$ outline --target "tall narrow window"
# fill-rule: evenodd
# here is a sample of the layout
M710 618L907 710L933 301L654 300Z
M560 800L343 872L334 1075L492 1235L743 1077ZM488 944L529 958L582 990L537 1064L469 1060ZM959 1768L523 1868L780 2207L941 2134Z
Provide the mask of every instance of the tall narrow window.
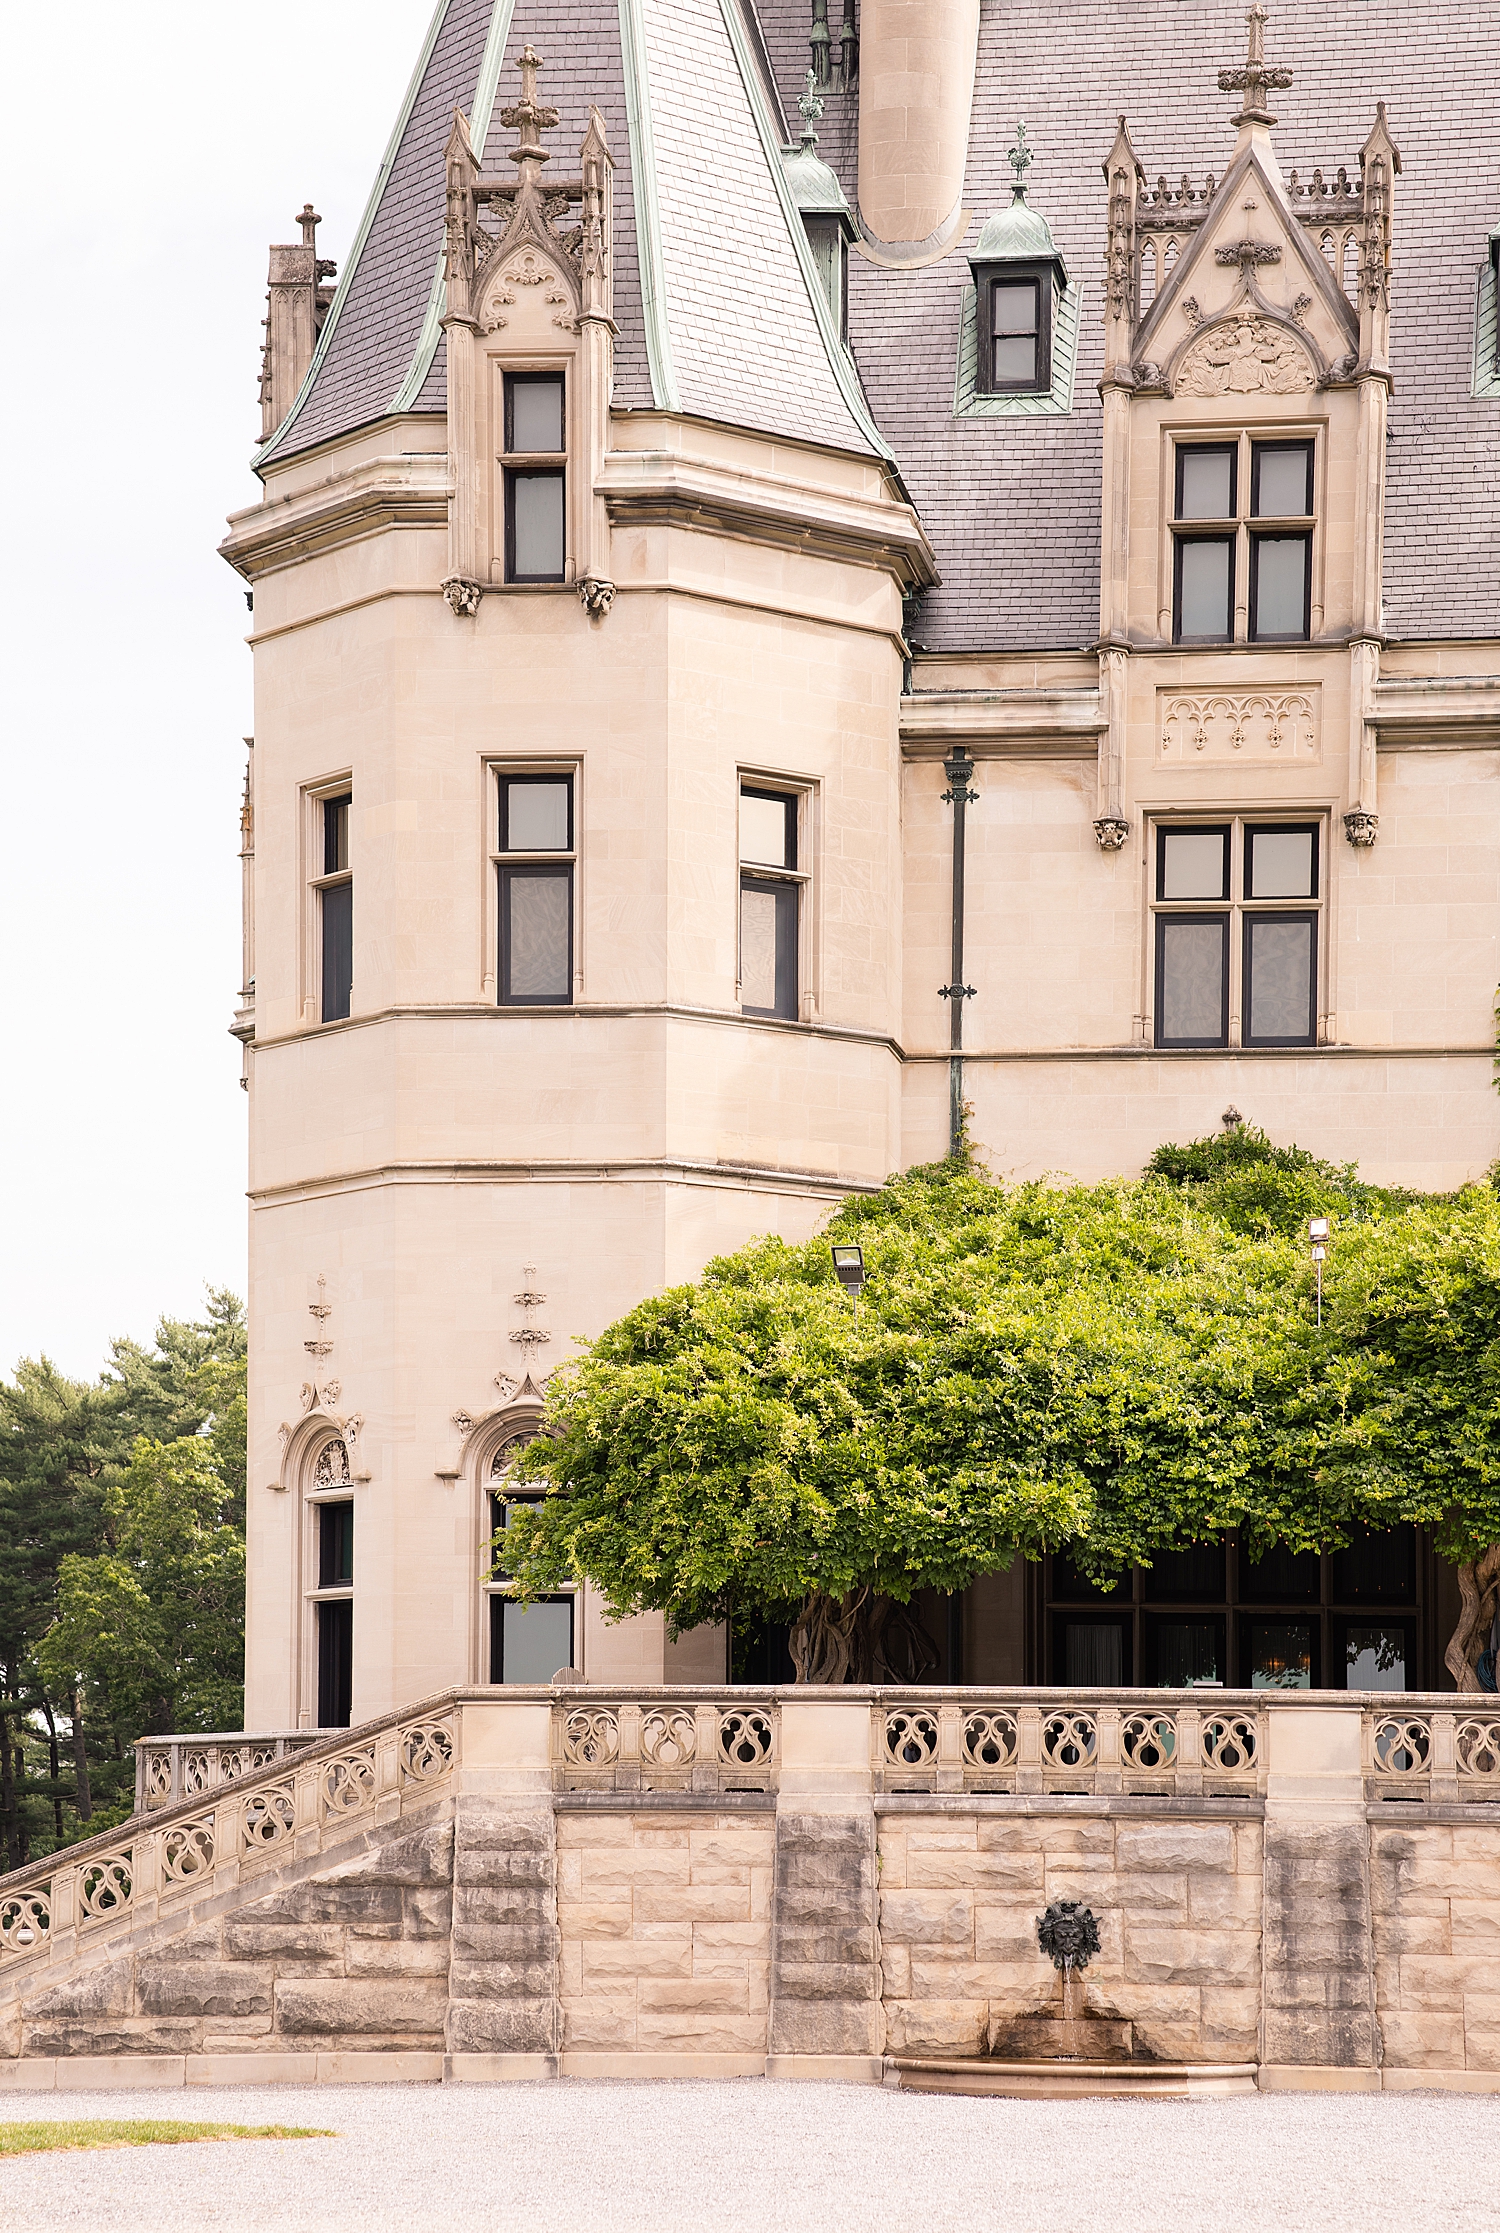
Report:
M488 1589L489 1619L489 1680L494 1683L549 1683L560 1670L574 1665L575 1611L573 1595L560 1593L523 1605L508 1595L503 1539L515 1510L540 1503L540 1496L525 1492L516 1458L535 1434L526 1429L504 1442L491 1464L490 1506L492 1539L500 1544Z
M352 1611L354 1512L352 1501L330 1499L314 1506L317 1586L314 1608L319 1727L348 1727L352 1709ZM347 1454L342 1443L328 1446L347 1479ZM335 1477L333 1468L324 1466L320 1457L320 1472Z
M798 957L801 878L798 869L798 796L743 784L740 795L740 1000L745 1013L795 1019L798 1013Z
M1046 339L1040 278L1006 278L996 278L990 286L990 387L995 391L1032 390L1044 385L1042 361Z
M1234 822L1201 828L1157 827L1155 914L1155 1039L1160 1047L1301 1046L1317 1044L1320 825Z
M1251 640L1299 640L1308 637L1310 625L1313 447L1310 442L1265 442L1252 444L1252 521L1277 521L1276 528L1252 526L1250 536L1249 632Z
M565 390L563 373L506 373L504 380L504 440L503 473L506 581L536 584L563 582L566 574L565 477Z
M352 882L349 841L351 793L322 799L322 874L318 881L319 932L321 985L320 1020L326 1022L346 1018L350 1013L352 990Z
M498 982L501 1005L567 1005L573 999L573 920L575 848L573 775L540 772L498 775L497 886L499 929Z
M1196 526L1177 531L1174 556L1174 633L1177 641L1223 641L1232 634L1235 567L1235 529L1214 533ZM1237 451L1233 445L1179 445L1176 455L1176 516L1180 522L1234 521L1236 514Z

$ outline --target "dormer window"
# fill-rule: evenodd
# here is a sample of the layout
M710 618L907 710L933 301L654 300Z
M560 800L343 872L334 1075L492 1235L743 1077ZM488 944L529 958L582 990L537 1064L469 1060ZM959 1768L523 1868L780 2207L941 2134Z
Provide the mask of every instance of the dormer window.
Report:
M848 344L848 249L856 234L852 213L837 174L815 153L818 136L814 128L825 106L815 87L811 71L798 105L805 122L798 146L783 149L781 158L786 184L801 220L820 291L839 341Z
M1053 334L1059 306L1067 287L1067 269L1055 247L1047 220L1027 204L1023 175L1031 160L1022 125L1010 159L1017 176L1010 205L985 225L970 261L976 293L978 342L975 395L999 397L1049 394L1053 386Z

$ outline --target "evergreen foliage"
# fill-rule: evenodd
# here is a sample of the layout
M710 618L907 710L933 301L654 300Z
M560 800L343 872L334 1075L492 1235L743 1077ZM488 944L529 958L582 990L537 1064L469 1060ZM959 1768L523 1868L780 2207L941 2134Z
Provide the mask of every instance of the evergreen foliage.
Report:
M1424 1522L1444 1555L1462 1561L1500 1538L1500 1203L1488 1185L1430 1198L1367 1186L1355 1174L1249 1132L1160 1151L1139 1183L999 1186L965 1159L913 1171L842 1207L827 1234L797 1245L768 1238L712 1263L699 1281L638 1304L552 1381L548 1438L528 1452L527 1474L567 1492L512 1516L505 1564L528 1594L586 1574L616 1614L659 1608L677 1629L730 1614L742 1622L824 1598L847 1608L861 1590L901 1604L922 1587L959 1591L978 1575L1060 1545L1095 1578L1237 1528L1249 1550L1337 1548L1358 1528ZM829 1239L861 1243L868 1280L857 1315L831 1273ZM1334 1218L1321 1331L1316 1324L1306 1219Z
M239 1726L242 1710L246 1338L242 1305L231 1293L210 1289L203 1321L161 1320L152 1349L118 1338L98 1382L71 1381L45 1358L24 1361L0 1388L0 1866L13 1867L122 1818L131 1808L134 1778L130 1744L146 1731Z

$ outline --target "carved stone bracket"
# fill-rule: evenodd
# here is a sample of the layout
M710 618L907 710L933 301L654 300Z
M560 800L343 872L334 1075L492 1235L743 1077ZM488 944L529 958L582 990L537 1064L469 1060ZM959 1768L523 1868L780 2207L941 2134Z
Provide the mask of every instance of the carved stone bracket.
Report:
M444 580L441 586L443 596L455 616L473 617L477 614L483 594L483 585L476 580L460 575L453 575Z
M596 577L587 577L579 583L579 596L586 612L593 619L602 619L610 612L616 593L616 585L612 581Z
M1351 810L1342 817L1347 841L1354 847L1369 848L1375 845L1378 833L1378 814L1364 810Z
M1100 851L1112 853L1120 851L1126 843L1130 834L1130 822L1122 817L1108 815L1095 818L1093 828Z

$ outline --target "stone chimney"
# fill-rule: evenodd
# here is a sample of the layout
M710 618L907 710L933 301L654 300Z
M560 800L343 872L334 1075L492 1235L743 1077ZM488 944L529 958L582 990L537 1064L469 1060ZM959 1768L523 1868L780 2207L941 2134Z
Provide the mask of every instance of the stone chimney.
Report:
M325 282L336 276L336 264L316 255L316 231L321 219L308 202L297 219L303 237L300 244L272 244L269 251L269 276L260 385L263 441L281 425L296 398L308 370L333 291Z
M858 171L859 224L867 255L890 268L912 268L941 259L961 239L970 218L962 203L979 30L979 0L864 0L859 44Z

